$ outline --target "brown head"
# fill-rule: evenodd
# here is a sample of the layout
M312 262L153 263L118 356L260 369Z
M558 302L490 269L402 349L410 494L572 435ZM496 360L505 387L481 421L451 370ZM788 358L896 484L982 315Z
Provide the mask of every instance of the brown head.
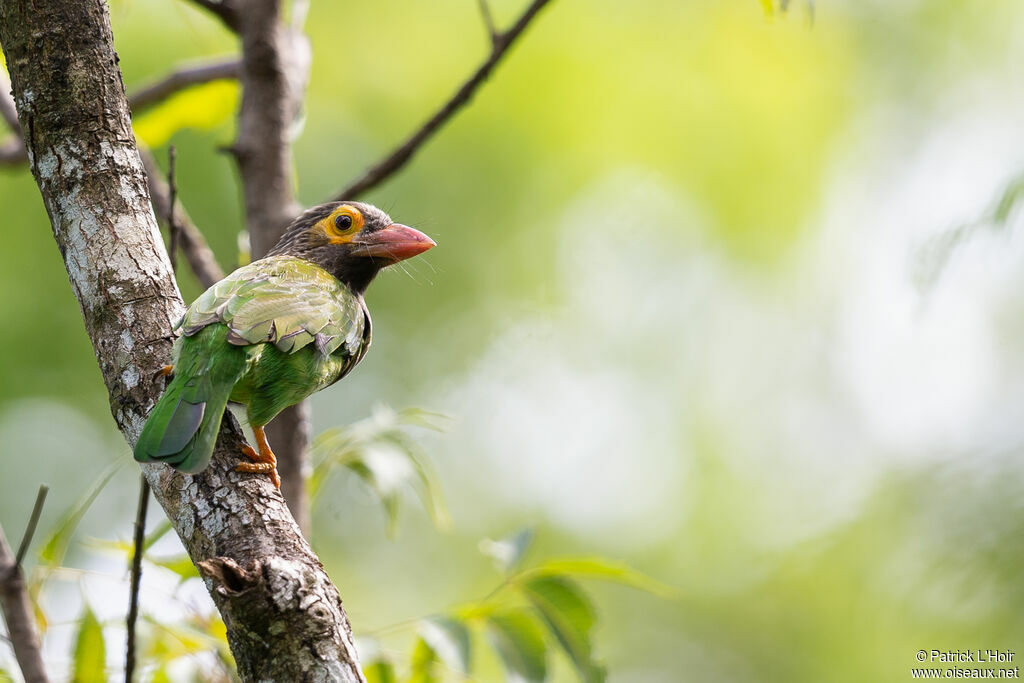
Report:
M327 270L357 293L363 293L380 269L419 254L435 246L435 242L421 232L410 227L392 222L388 215L376 207L365 203L347 201L327 203L308 210L294 220L268 255L288 255L305 259Z

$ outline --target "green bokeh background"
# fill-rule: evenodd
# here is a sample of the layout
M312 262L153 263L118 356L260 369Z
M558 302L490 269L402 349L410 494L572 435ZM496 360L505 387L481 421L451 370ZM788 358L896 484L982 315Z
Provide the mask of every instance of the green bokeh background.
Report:
M539 531L533 555L598 554L619 559L680 589L680 600L668 601L616 587L593 586L601 612L595 647L616 681L908 681L918 649L1023 649L1021 427L1024 408L1024 253L1017 214L997 226L985 218L995 199L1024 168L1024 4L1010 0L968 4L941 0L821 3L768 14L757 1L554 0L464 112L423 148L405 171L366 197L437 240L437 249L376 281L367 297L375 324L374 349L351 377L313 400L316 430L366 417L375 403L424 407L453 417L445 434L423 436L454 517L451 530L438 532L415 505L406 510L398 538L387 539L382 511L356 483L337 483L314 512L315 545L342 594L357 633L434 612L488 592L496 577L476 543L533 523ZM0 170L5 239L0 270L0 437L5 451L0 486L0 520L11 537L21 528L40 480L53 487L42 524L51 524L109 462L130 457L111 424L106 395L34 183L25 169ZM426 118L486 54L488 40L473 0L342 2L313 1L308 24L314 59L303 128L294 145L299 197L308 206L328 198ZM232 140L231 86L181 108L196 127L176 131L179 194L224 265L236 261L242 214L234 169L217 147ZM115 0L110 12L128 91L185 60L235 52L234 39L185 1ZM83 521L81 537L128 538L136 493L134 467L126 464ZM515 18L521 2L493 0L499 24ZM91 600L121 603L122 594L94 588ZM186 300L200 292L188 274L180 278ZM956 227L966 226L952 249L941 248ZM84 545L68 562L90 567ZM921 269L937 274L922 286Z

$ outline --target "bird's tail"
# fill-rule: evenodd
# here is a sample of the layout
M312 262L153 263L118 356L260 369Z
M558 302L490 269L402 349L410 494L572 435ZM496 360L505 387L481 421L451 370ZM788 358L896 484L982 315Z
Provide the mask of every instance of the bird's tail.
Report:
M239 347L230 347L217 354L215 361L207 357L190 361L189 345L205 346L203 336L216 333L213 329L221 326L211 326L195 337L186 339L172 380L150 414L134 450L135 461L144 462L163 462L183 472L196 473L206 468L210 461L226 406L235 383L245 370L246 355Z

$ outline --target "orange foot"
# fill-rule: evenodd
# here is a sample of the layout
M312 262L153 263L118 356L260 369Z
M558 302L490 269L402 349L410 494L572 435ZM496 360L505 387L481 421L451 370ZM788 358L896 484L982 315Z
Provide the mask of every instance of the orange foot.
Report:
M154 377L167 377L173 374L174 370L174 365L164 365L155 373Z
M262 426L255 426L253 429L257 440L259 452L247 445L242 445L242 454L254 462L242 462L235 467L236 471L262 474L266 474L270 477L276 488L281 489L281 480L276 468L276 457L270 447Z

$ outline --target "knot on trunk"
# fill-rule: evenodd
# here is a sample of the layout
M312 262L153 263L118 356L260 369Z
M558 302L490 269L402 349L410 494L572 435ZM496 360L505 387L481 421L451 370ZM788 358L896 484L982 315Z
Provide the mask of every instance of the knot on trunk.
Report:
M215 583L214 590L226 597L231 597L239 595L256 586L261 581L261 563L257 560L253 560L247 567L243 567L234 560L227 557L217 557L206 560L200 561L196 565L202 575Z

